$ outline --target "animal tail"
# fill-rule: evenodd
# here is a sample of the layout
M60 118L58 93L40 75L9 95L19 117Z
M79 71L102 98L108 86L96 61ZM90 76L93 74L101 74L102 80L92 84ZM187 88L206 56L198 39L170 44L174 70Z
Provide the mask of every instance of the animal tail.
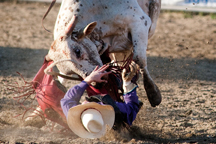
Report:
M56 1L57 0L53 0L50 5L48 9L44 15L42 19L42 26L47 32L52 33L52 32L45 28L43 22L46 17L54 5Z

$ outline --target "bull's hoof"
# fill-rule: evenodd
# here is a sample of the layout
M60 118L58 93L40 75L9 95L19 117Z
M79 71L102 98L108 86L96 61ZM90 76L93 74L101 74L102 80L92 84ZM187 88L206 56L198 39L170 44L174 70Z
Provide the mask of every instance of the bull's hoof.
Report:
M160 91L156 85L152 80L151 78L147 76L148 75L144 73L144 87L146 91L148 99L152 107L155 107L161 103L162 99Z
M155 84L155 88L151 87L152 88L146 88L145 86L145 88L147 95L149 101L152 107L155 107L161 103L162 99L160 92L157 86Z

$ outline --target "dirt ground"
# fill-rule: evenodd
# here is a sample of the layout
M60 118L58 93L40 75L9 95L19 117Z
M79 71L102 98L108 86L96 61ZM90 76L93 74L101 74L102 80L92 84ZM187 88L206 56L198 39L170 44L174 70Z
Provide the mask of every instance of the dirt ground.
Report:
M41 3L10 3L4 2L0 4L0 143L48 143L52 144L63 143L216 143L216 43L216 20L211 18L209 15L203 16L196 15L191 18L185 18L183 13L169 12L162 12L159 19L155 35L149 40L148 51L148 68L151 75L161 91L163 98L162 102L157 108L152 108L148 101L141 80L139 84L138 96L144 104L130 130L123 130L119 133L112 131L108 132L103 138L91 140L79 138L71 132L58 132L62 128L56 124L52 130L49 128L51 124L48 120L46 126L38 119L29 123L22 121L22 116L14 117L25 110L17 104L13 97L16 96L12 91L8 90L7 84L22 83L22 80L16 72L20 72L27 81L31 81L41 66L45 55L46 55L53 40L52 34L46 32L41 26L41 20L49 4ZM59 8L59 4L56 4L44 22L45 27L52 31ZM70 86L79 82L73 81L68 84ZM27 102L26 105L31 104Z

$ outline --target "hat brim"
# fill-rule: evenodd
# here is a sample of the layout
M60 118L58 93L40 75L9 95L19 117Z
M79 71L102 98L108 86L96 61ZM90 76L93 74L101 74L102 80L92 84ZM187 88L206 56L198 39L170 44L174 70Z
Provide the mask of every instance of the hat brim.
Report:
M106 132L107 129L111 129L114 123L115 115L115 113L113 107L110 105L101 105L97 103L93 102L90 102L82 105L78 105L69 109L68 113L67 122L70 129L77 135L82 138L99 138L103 136ZM91 133L86 130L82 123L81 119L81 115L83 111L91 108L98 110L101 114L104 121L104 125L101 131L97 133Z

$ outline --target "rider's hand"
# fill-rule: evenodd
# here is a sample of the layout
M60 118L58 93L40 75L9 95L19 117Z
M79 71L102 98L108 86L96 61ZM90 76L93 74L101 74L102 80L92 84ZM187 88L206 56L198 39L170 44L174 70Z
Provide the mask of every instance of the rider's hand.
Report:
M105 70L110 66L108 65L103 65L103 66L99 68L97 65L96 68L92 71L90 75L85 78L84 81L88 83L89 85L93 82L99 82L99 83L103 82L107 82L107 80L103 80L101 79L102 77L107 75L113 72L109 71L111 72L106 72Z
M131 83L132 78L135 76L139 68L138 67L134 61L132 61L130 65L129 64L130 70L127 74L126 69L123 69L122 74L123 85L124 93L127 93L133 90L137 85L136 85L133 83Z
M130 70L127 74L126 69L123 69L122 74L122 80L125 82L131 82L132 78L136 75L138 68L138 67L134 61L132 61L130 65L129 64Z

